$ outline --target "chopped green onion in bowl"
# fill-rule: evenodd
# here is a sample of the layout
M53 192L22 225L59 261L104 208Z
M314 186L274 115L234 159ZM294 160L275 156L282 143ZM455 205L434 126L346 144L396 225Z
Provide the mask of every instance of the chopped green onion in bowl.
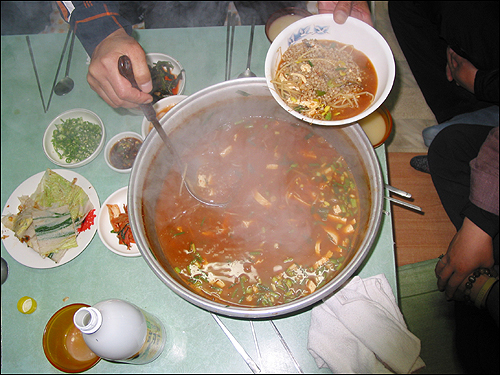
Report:
M66 163L80 162L91 156L98 147L102 137L102 130L100 126L85 120L84 122L81 116L80 118L72 118L65 120L61 120L62 124L55 124L56 128L53 133L52 142L54 149L61 159L65 160Z
M46 155L50 161L59 166L70 168L76 168L88 164L98 156L104 146L106 135L104 124L98 115L88 109L76 108L62 113L55 118L48 126L45 131L43 139L43 148Z

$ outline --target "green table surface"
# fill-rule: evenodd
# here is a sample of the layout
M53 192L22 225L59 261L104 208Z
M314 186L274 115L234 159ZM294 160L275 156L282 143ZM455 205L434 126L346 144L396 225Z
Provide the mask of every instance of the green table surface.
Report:
M157 316L165 325L169 333L166 349L154 362L143 365L120 364L102 360L87 373L116 372L179 372L196 373L207 372L250 373L250 370L208 312L190 304L175 294L156 277L142 257L123 257L107 250L96 233L89 245L79 256L64 265L48 269L33 269L16 262L6 250L2 241L1 255L9 264L9 276L1 288L1 373L55 373L60 372L47 361L42 348L42 338L45 325L55 312L66 305L77 303L93 304L111 298L124 299ZM141 133L142 116L109 107L89 86L86 80L88 66L87 55L79 42L75 43L70 75L76 81L73 91L64 97L53 96L48 112L44 114L25 36L1 36L1 203L3 208L14 190L26 179L48 168L60 168L48 160L43 151L42 140L46 127L60 113L73 108L86 108L98 114L105 124L107 139L124 130ZM138 30L136 36L146 52L165 53L179 60L187 72L185 94L189 95L224 80L226 27ZM253 322L262 358L257 357L250 324L247 320L220 317L229 329L264 372L297 372L291 359L280 342L269 321L261 320ZM368 257L356 273L362 278L384 273L396 294L396 271L390 204L385 201L380 231ZM329 372L328 368L319 370L306 347L311 313L310 309L289 317L274 319L275 323L304 372ZM30 36L44 98L47 103L65 38L61 33ZM107 167L102 151L93 162L73 170L88 179L95 188L101 203L116 190L128 185L130 175L117 173ZM245 70L250 27L236 26L231 79ZM259 76L264 77L264 63L269 44L262 26L256 26L251 69ZM16 307L17 301L25 295L33 297L38 303L38 309L31 315L21 314ZM375 150L387 182L386 148L382 146ZM64 61L60 74L61 79L66 68Z

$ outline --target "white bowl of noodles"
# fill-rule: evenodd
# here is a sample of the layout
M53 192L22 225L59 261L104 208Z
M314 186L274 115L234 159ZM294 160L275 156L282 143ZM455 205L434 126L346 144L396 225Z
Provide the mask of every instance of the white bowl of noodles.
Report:
M335 22L331 14L321 14L302 19L290 25L275 38L268 51L265 63L265 77L272 95L281 106L296 117L309 123L331 126L350 124L356 122L372 113L384 102L392 88L395 75L395 65L392 52L386 41L374 28L363 22L351 17L342 25Z

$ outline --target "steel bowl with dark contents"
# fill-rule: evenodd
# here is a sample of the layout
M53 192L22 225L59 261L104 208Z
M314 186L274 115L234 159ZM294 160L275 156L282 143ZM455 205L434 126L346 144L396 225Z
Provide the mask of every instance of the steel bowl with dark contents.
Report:
M210 192L227 189L231 198L225 207L211 207L203 205L188 194L182 185L183 171L179 171L158 134L153 134L146 139L134 163L128 190L128 211L135 240L143 257L154 273L174 292L187 301L210 312L238 318L269 318L298 312L331 295L355 273L371 250L380 226L383 197L383 182L379 164L372 146L359 125L327 127L308 124L296 118L280 107L272 97L264 78L248 78L224 82L207 88L185 99L160 120L184 162L197 165L198 182Z

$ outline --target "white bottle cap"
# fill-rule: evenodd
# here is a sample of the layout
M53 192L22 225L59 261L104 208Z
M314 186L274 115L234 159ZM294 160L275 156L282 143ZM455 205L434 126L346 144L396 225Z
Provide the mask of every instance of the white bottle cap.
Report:
M101 327L102 321L102 317L101 312L97 309L93 307L83 307L78 310L74 315L73 320L75 325L82 333L87 334L91 334L97 331Z

